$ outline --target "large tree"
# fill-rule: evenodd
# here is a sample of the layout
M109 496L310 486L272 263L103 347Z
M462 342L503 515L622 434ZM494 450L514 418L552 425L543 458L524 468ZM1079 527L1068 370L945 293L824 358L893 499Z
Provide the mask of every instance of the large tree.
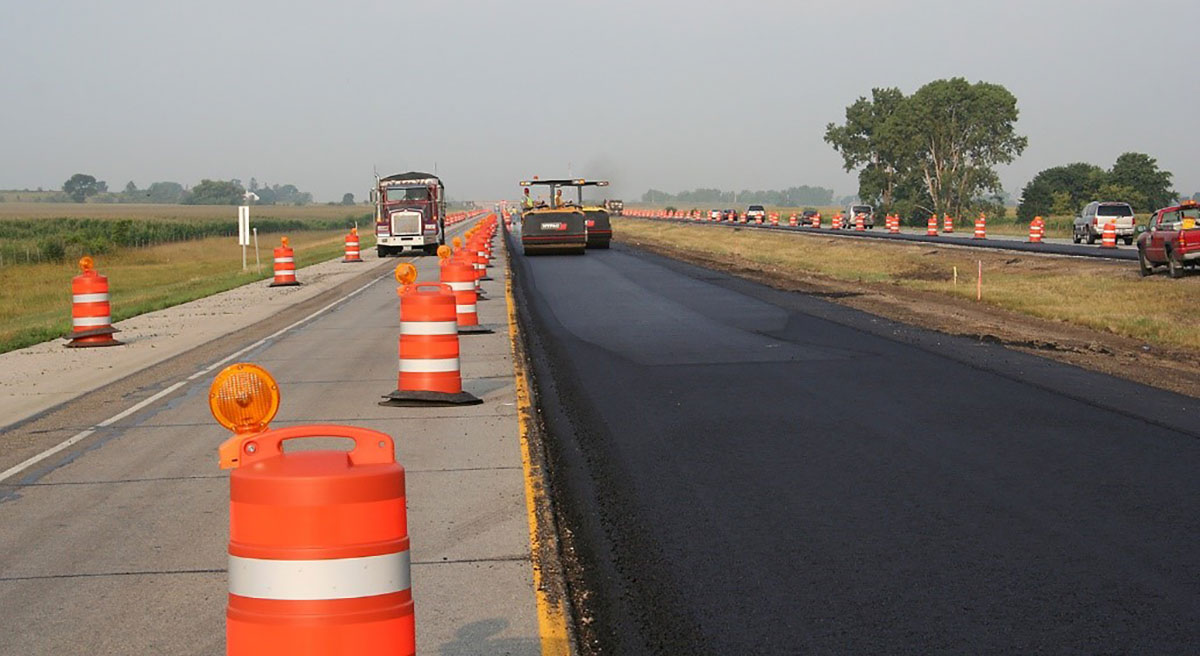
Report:
M873 88L870 100L862 96L845 109L846 123L840 126L831 123L827 125L824 140L842 155L846 172L859 170L859 198L876 205L881 203L885 210L890 211L894 202L896 188L911 164L908 158L911 154L898 139L893 118L906 99L901 91L895 88Z
M1173 174L1159 169L1156 159L1142 153L1127 152L1118 157L1108 176L1108 183L1132 189L1140 196L1127 200L1134 206L1135 210L1149 212L1172 204L1179 195L1171 189Z
M1018 210L1018 217L1025 222L1039 215L1061 214L1064 208L1070 208L1068 213L1077 212L1087 203L1094 200L1101 186L1107 182L1107 174L1097 165L1079 162L1061 166L1051 167L1040 172L1024 187Z
M1027 146L1027 137L1016 135L1015 124L1019 115L1016 98L1003 86L982 82L971 84L961 77L928 83L901 104L892 120L903 151L915 161L931 205L927 210L959 216L972 207L983 193L1000 191L1001 187L995 166L1012 162Z
M74 202L81 203L85 202L86 198L107 191L107 184L103 181L99 181L93 176L87 174L77 173L72 176L63 184L62 189Z
M859 197L866 201L881 202L886 211L894 208L904 214L925 213L949 213L960 217L965 211L991 204L983 198L1002 191L995 166L1012 162L1026 148L1027 138L1017 135L1014 127L1019 115L1015 97L1003 86L982 82L972 84L961 78L932 81L907 97L895 89L873 89L871 99L861 98L847 108L845 125L827 125L825 140L842 154L846 171L859 170Z

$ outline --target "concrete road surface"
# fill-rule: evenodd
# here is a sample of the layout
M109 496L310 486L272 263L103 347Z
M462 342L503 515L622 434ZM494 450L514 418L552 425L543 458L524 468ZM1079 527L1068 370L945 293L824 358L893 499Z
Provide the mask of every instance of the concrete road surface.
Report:
M1200 404L1195 400L980 343L904 326L803 294L784 292L619 246L583 256L516 257L514 277L530 323L558 498L567 516L589 595L584 605L594 638L612 654L1195 653L1200 642L1200 476Z
M0 654L18 656L41 654L223 654L228 493L227 473L217 468L216 447L229 435L213 421L207 406L207 391L215 371L197 375L228 353L255 340L254 331L224 352L201 350L198 360L173 360L169 376L86 411L61 408L56 415L64 435L98 423L181 381L179 388L111 424L75 447L0 485ZM485 403L464 408L395 408L376 405L397 383L398 301L389 268L340 305L267 341L237 359L264 365L279 380L283 404L273 427L307 423L345 423L381 430L395 437L398 459L406 468L419 654L541 654L531 570L529 535L501 260L485 284L493 299L479 303L481 322L496 326L495 334L462 337L463 385ZM436 280L436 258L418 258L422 280Z

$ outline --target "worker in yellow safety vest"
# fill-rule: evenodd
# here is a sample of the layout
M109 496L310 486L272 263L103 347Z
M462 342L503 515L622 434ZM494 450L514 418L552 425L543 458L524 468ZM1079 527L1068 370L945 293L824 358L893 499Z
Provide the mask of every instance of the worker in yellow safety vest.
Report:
M530 190L527 186L524 190L524 195L522 203L524 209L534 209L534 202L530 194Z

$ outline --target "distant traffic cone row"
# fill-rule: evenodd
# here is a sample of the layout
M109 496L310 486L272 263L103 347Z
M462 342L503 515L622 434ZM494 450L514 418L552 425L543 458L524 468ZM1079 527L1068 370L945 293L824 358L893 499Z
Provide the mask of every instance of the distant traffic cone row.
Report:
M71 341L65 346L74 348L112 346L122 344L111 336L119 331L112 327L108 282L106 277L96 272L92 257L85 256L79 260L81 274L73 278L71 287L72 295L72 331L67 337Z
M296 278L294 250L289 245L288 237L282 237L280 246L273 249L274 271L274 280L269 286L273 287L284 286L295 286L300 284Z
M986 217L984 213L981 213L976 220L974 228L973 239L986 239Z

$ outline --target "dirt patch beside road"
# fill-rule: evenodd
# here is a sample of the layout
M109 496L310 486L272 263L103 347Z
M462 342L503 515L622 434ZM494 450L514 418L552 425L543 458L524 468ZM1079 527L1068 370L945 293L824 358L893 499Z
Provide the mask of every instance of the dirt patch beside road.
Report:
M703 226L672 226L666 231L642 230L644 222L630 223L615 232L618 241L672 258L728 272L785 290L814 294L857 309L940 332L987 341L1194 397L1200 397L1200 354L1187 348L1176 331L1164 339L1153 339L1161 323L1183 322L1182 329L1199 321L1192 304L1180 303L1178 319L1170 307L1165 314L1138 316L1136 306L1087 319L1075 318L1076 311L1064 306L1054 320L1037 315L1047 313L1046 304L1025 303L1020 296L1024 292L1052 299L1057 285L1066 285L1064 270L1082 287L1099 294L1115 285L1136 284L1136 270L1123 263L986 251L963 253L963 249L899 244L853 244L856 259L825 268L818 254L812 260L775 258L761 251L773 248L780 238L741 233L717 244ZM1180 281L1152 280L1143 293L1155 293L1160 285L1176 296L1200 291L1200 278ZM1005 295L1006 306L975 302L975 263L982 261L985 273L984 294ZM846 248L837 240L814 236L787 236L805 240L792 248L820 249L829 257L831 249ZM682 239L679 230L700 231ZM954 266L958 266L959 284L954 286ZM1108 301L1119 304L1125 296L1115 296ZM1169 288L1174 282L1189 286ZM1071 305L1064 295L1062 306Z

